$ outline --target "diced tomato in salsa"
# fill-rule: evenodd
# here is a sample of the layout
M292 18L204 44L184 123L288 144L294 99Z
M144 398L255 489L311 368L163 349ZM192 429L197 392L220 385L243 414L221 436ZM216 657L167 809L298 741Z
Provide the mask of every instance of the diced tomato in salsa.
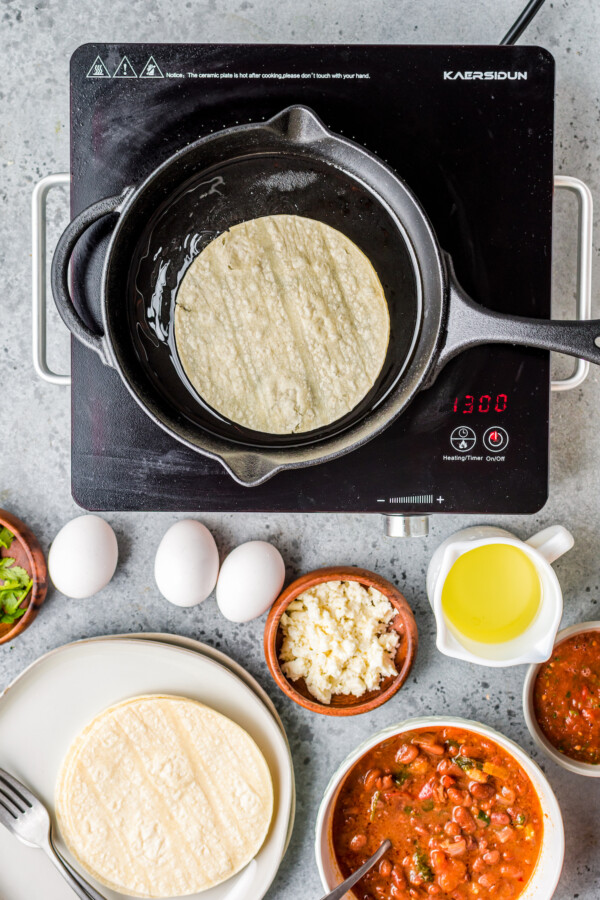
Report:
M540 667L534 686L534 707L536 718L544 735L555 748L568 757L585 763L600 764L600 631L590 631L577 634L563 641L555 647L551 658Z
M335 805L332 830L333 846L342 875L346 878L373 854L385 838L389 838L393 847L351 892L360 900L483 900L516 900L527 885L539 856L543 834L543 818L539 801L531 781L517 761L494 742L475 733L455 728L434 728L410 732L386 740L366 753L351 769L343 783ZM401 785L401 789L385 790L390 782Z

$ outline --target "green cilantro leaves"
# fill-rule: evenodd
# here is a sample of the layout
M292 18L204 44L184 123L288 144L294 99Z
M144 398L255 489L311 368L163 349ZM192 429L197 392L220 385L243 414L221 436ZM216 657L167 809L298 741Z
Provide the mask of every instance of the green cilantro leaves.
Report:
M22 607L21 605L32 587L32 580L26 570L19 566L15 566L15 559L11 557L0 557L0 624L12 624L25 614L27 607ZM15 536L6 528L0 527L0 548L9 549Z
M0 548L9 549L12 543L14 536L10 530L4 526L0 526Z

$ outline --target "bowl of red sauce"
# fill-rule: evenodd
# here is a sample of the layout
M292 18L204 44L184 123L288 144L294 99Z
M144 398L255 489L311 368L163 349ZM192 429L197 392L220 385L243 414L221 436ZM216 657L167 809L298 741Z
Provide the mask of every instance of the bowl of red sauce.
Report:
M600 777L600 621L589 621L568 627L558 634L551 656L545 663L530 666L524 683L523 704L526 723L535 742L552 760L571 772L593 777Z
M483 900L488 896L504 900L550 900L563 868L564 836L560 807L544 774L517 744L485 725L459 718L430 717L408 720L376 734L349 755L332 778L321 803L316 825L316 858L323 886L328 892L359 867L388 837L393 847L347 896L359 900L431 900L437 896L440 900Z

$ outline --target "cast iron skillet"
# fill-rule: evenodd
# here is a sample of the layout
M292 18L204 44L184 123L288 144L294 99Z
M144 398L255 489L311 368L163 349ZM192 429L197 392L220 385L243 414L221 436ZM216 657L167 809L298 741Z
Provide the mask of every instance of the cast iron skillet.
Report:
M59 241L52 263L52 288L59 312L72 333L118 372L137 403L163 429L190 448L220 461L238 483L249 486L260 484L282 469L308 466L343 455L372 439L400 415L420 389L430 386L449 359L471 346L488 343L512 343L558 351L600 364L600 321L558 322L512 317L491 312L473 302L457 284L449 257L442 253L426 214L408 187L379 158L351 141L330 132L309 108L293 105L267 122L233 127L197 140L160 165L141 185L91 205L72 221ZM348 415L326 427L298 435L270 435L249 430L221 416L197 395L182 370L174 342L172 318L178 285L188 265L210 240L231 226L251 218L278 213L292 213L318 219L342 231L362 249L377 270L390 308L391 334L387 356L378 380L366 397ZM93 222L110 214L115 222L104 264L101 299L103 334L95 334L78 315L69 295L68 270L75 244Z

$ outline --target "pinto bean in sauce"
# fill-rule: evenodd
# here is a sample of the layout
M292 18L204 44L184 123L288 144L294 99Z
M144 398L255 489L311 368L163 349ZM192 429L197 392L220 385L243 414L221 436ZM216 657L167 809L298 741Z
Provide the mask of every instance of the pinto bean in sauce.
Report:
M516 760L491 741L463 729L433 728L406 733L382 742L362 757L348 773L338 796L333 816L333 845L342 874L347 877L373 853L387 837L393 845L380 864L362 879L352 893L361 900L514 900L524 891L539 856L543 832L542 812L533 785Z

